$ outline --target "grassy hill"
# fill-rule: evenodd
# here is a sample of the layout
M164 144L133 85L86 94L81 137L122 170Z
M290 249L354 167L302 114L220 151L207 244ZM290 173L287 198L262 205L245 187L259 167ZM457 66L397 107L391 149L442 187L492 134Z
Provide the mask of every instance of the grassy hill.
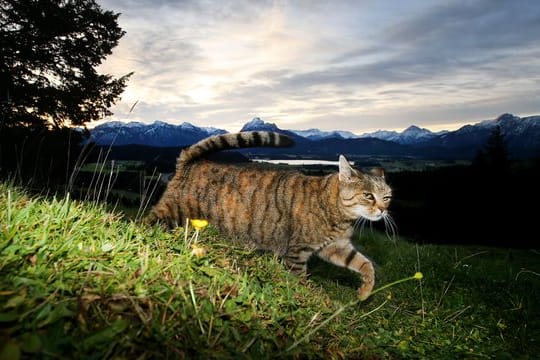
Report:
M291 276L272 254L247 251L228 242L209 226L199 232L182 228L173 233L139 225L117 213L108 211L98 205L73 201L67 198L30 197L10 185L0 184L0 359L35 358L82 358L93 359L116 358L367 358L535 358L540 350L540 253L535 250L517 250L490 248L417 245L399 239L394 243L383 235L365 230L358 240L358 246L376 262L378 287L409 277L420 270L424 276L421 281L411 280L381 290L364 302L358 302L355 290L360 283L356 275L318 260L312 260L310 277Z

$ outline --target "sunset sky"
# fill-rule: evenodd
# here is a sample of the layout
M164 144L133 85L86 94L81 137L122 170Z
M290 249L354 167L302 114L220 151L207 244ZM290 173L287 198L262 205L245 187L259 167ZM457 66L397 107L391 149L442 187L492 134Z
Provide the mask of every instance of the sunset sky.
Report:
M134 71L120 102L111 110L116 114L106 120L139 121L148 123L159 120L178 124L184 122L236 131L254 116L286 129L348 130L359 134L379 129L402 130L412 124L434 130L455 129L465 124L493 118L506 111L519 116L540 114L540 4L539 0L419 1L382 1L378 0L336 1L246 1L209 0L201 1L153 0L97 0L104 9L120 12L119 24L127 32L114 52L101 67L100 71L118 76Z

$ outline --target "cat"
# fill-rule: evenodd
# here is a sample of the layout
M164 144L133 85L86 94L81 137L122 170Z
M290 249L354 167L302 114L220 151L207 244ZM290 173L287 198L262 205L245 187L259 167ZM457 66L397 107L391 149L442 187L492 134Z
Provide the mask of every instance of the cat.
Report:
M225 235L245 241L259 249L270 250L279 255L293 273L305 273L308 260L313 254L340 267L345 267L360 274L362 283L358 289L359 299L366 299L372 291L375 280L373 263L355 248L350 241L357 221L389 219L388 209L392 194L390 186L386 183L383 169L377 169L371 173L364 173L352 167L343 155L339 155L339 172L324 176L310 176L294 171L266 168L260 165L239 165L213 162L203 158L208 154L225 149L267 146L278 147L287 147L295 144L291 138L281 133L254 131L219 135L206 138L182 151L177 161L176 172L159 201L152 209L145 221L150 224L160 222L170 227L184 224L186 218L207 220L218 228Z

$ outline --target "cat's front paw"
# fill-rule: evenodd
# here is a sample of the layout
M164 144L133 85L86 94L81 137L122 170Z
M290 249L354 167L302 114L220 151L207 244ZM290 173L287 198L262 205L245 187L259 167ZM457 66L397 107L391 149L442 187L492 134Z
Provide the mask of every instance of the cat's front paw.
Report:
M366 300L370 295L372 291L374 284L374 282L370 282L362 284L362 286L357 289L358 295L359 295L359 299L362 301Z

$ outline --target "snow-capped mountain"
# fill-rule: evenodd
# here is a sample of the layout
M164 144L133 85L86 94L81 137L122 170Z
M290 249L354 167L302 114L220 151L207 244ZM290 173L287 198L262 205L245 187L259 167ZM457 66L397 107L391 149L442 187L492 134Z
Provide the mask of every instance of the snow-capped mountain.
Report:
M503 114L492 120L486 120L473 125L466 125L455 131L448 132L439 136L428 142L427 144L441 146L446 148L467 147L477 147L484 144L495 127L499 126L504 137L507 147L521 153L528 153L540 149L540 116L519 117L511 114Z
M317 129L312 128L307 130L290 130L298 135L311 140L320 140L326 138L338 138L347 139L356 138L359 136L349 131L324 131Z
M281 129L274 123L270 123L264 121L257 116L250 121L245 124L240 131L269 131L281 133L289 136L294 139L296 143L302 143L308 140L304 137L296 134L294 131Z
M377 130L377 131L369 133L365 133L358 136L361 138L375 138L383 140L392 141L394 141L394 139L398 138L400 133L396 131L384 130Z
M278 132L282 130L280 129L279 129L275 123L271 123L263 121L263 120L258 117L255 117L250 121L245 124L244 125L240 131L269 131Z
M396 141L403 144L412 144L427 141L436 137L438 134L430 131L430 130L413 125L412 125L407 128L401 133Z
M359 138L375 138L383 140L396 142L402 144L413 144L430 140L431 139L444 132L436 133L424 128L421 128L415 125L411 125L402 132L383 130L379 130L374 132L357 135L348 131L323 131L318 129L298 130L290 130L298 135L311 140L318 140L332 138L352 139Z
M511 154L521 157L540 156L540 116L531 116L522 118L509 114L504 114L495 119L482 121L473 125L467 125L455 131L432 132L414 125L410 126L401 132L381 130L359 136L345 131L322 131L317 129L301 130L281 130L276 124L267 122L257 117L248 122L242 127L242 131L270 131L279 132L292 137L297 145L294 150L288 149L286 154L310 154L314 156L322 152L335 154L337 152L368 155L387 154L400 154L405 156L454 157L464 158L471 157L486 145L487 139L495 127L499 126ZM179 126L157 121L149 125L138 122L125 123L121 122L111 122L98 126L91 130L91 141L95 141L98 145L123 145L134 144L158 147L171 147L186 146L212 135L226 133L225 130L213 128L202 128L186 122ZM260 149L256 152L279 153L280 149Z
M401 132L381 130L375 132L358 135L349 132L335 131L322 131L318 129L300 130L282 130L275 124L265 122L259 118L255 118L246 124L241 130L276 131L294 136L297 143L302 143L296 148L311 148L313 153L324 144L321 142L332 140L332 146L336 149L340 148L340 141L349 143L351 147L359 147L359 142L349 142L353 140L361 140L376 139L407 146L402 149L403 155L445 157L455 156L464 158L473 156L486 145L487 140L496 125L500 127L510 152L517 157L538 156L540 152L540 116L519 117L511 114L503 114L495 119L487 120L471 125L467 125L455 131L447 131L433 132L427 129L412 125ZM383 151L382 143L377 143L377 151ZM394 146L392 151L397 151ZM351 152L357 151L351 148ZM388 149L392 148L389 144Z
M359 137L364 138L371 137L380 139L390 141L396 142L402 144L415 144L431 140L432 139L443 133L446 133L446 131L436 133L424 128L421 128L415 125L411 125L403 131L401 132L382 130L370 133L366 133L359 136Z
M180 125L173 125L160 121L156 121L151 124L146 124L139 122L131 122L127 123L114 121L97 126L91 130L91 134L90 141L94 141L99 145L128 145L135 144L160 147L165 147L186 146L212 135L226 133L226 131L222 129L198 127L192 124L185 122Z
M307 130L287 130L281 129L274 123L270 123L264 121L257 116L243 126L241 131L271 131L285 133L290 135L293 134L300 137L310 140L319 140L329 138L339 138L344 139L357 138L358 136L352 132L346 131L324 131L317 129L312 128Z

